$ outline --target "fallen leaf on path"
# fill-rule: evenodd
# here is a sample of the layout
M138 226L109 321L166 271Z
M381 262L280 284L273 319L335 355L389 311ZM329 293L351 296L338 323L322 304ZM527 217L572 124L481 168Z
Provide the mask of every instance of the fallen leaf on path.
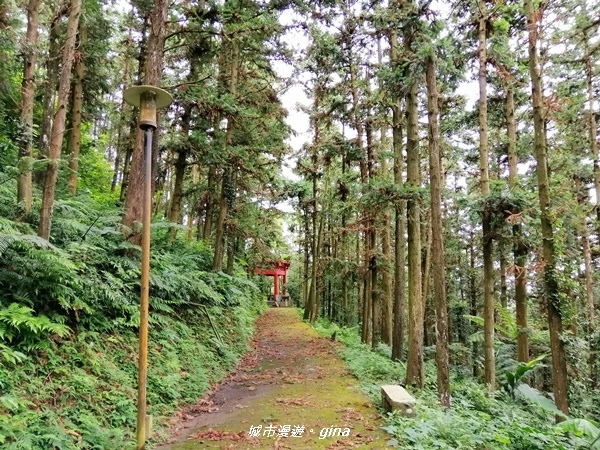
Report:
M221 441L228 440L236 442L245 442L257 444L261 441L255 437L249 437L247 431L234 432L222 431L213 429L209 429L198 432L192 435L189 439L196 440Z
M314 403L307 400L302 399L298 398L280 398L275 401L278 403L286 405L301 406L309 406L313 407L316 406Z

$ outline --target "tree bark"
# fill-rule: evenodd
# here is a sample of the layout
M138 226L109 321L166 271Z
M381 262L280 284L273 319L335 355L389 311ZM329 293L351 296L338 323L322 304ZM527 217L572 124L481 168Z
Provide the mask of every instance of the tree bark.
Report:
M402 359L404 347L404 317L406 290L406 273L405 269L406 259L406 215L405 200L398 199L395 208L394 267L393 325L392 346L392 359L398 361ZM399 99L392 109L392 141L394 153L394 182L396 186L403 186L403 138L401 101ZM398 66L398 47L397 36L395 32L390 32L390 58L394 66Z
M425 379L423 359L423 343L424 331L423 327L424 309L421 287L421 277L420 194L414 191L407 202L408 260L408 308L409 312L408 329L408 355L406 375L406 385L423 388ZM420 158L418 128L418 89L416 80L412 79L408 87L406 97L407 155L407 183L410 188L416 191L420 186ZM414 34L413 25L409 23L404 29L404 41L406 52L412 55ZM413 76L406 71L405 75L408 80Z
M39 18L40 0L29 0L27 7L27 31L23 47L24 57L23 79L21 88L20 111L20 133L19 148L20 170L17 187L17 203L22 205L22 211L26 214L31 213L32 203L32 176L33 150L33 114L35 90L35 71L38 54L37 48L39 39Z
M381 307L379 295L378 277L377 242L377 234L375 226L378 218L377 211L371 209L368 213L368 227L367 231L369 235L368 240L369 245L367 267L370 280L371 331L371 344L373 349L376 349L381 339ZM371 111L369 109L365 128L366 136L367 163L368 183L371 184L377 175L376 159L377 159L376 151L373 140L373 132ZM366 80L370 79L367 73Z
M49 149L52 132L51 134L55 112L56 89L59 82L59 65L61 45L60 44L59 24L63 16L69 12L69 3L60 3L56 10L52 21L50 25L48 57L46 61L46 75L44 83L44 93L42 105L42 118L40 126L38 159L49 158ZM39 169L34 172L33 177L37 185L43 187L44 183L45 169Z
M590 153L593 159L593 164L594 184L596 200L596 230L599 241L600 239L600 158L597 139L597 130L594 93L593 80L594 72L592 63L587 32L584 32L585 67L589 114L588 123L590 146Z
M382 244L383 264L381 270L382 274L381 289L381 302L382 308L381 313L382 317L381 324L381 340L388 345L392 346L393 326L393 314L392 283L390 269L392 265L391 254L391 231L392 227L389 209L385 209L382 215L382 222L383 226L382 235ZM381 159L381 173L385 175L388 171L387 158L384 154ZM385 134L387 129L382 128L382 148L386 143Z
M226 223L229 207L229 203L228 198L234 189L233 184L233 176L231 167L226 167L222 175L219 205L219 211L216 224L214 251L212 270L217 272L222 270L225 248L225 233Z
M182 129L183 145L178 150L178 154L175 166L175 177L171 200L171 205L168 218L170 223L179 223L181 215L181 209L183 197L183 185L187 163L187 159L189 144L188 140L190 128L192 105L186 105L184 112L181 118ZM175 239L177 232L177 228L171 227L168 233L168 239L171 240Z
M521 223L515 223L512 228L514 242L513 246L515 295L516 315L516 322L518 330L517 341L517 360L521 362L529 362L529 347L527 329L528 325L527 314L527 248L523 242L522 227ZM518 183L517 162L518 164L517 145L517 132L515 116L514 94L512 85L508 82L506 89L506 114L508 145L509 177L509 185L511 189L517 188Z
M202 230L202 239L209 241L211 237L212 233L213 214L214 204L214 188L216 177L216 167L213 165L211 165L208 172L207 182L207 186L206 199L204 210L205 210L205 218ZM198 226L200 230L200 223Z
M402 359L404 347L404 324L406 293L406 204L405 200L399 200L395 208L394 273L394 300L393 309L394 321L393 326L392 359L398 361ZM400 106L398 105L393 108L393 128L394 164L394 181L397 186L402 186L403 158L402 150L403 146L402 127L402 114Z
M214 249L213 270L217 271L221 270L224 254L224 249L225 223L229 210L229 206L235 196L235 187L233 181L235 176L234 172L236 163L235 158L230 158L224 170L219 205L219 212L216 227L216 233ZM239 79L240 63L240 52L239 43L232 36L228 52L229 56L229 61L222 61L223 66L228 64L228 71L227 88L231 96L236 97ZM227 118L227 126L225 140L225 148L230 149L233 144L233 138L235 123L235 118L231 113Z
M479 92L479 131L480 143L479 147L480 159L480 187L481 193L484 198L484 206L482 222L483 234L484 298L484 310L483 314L484 324L484 338L485 382L491 390L495 390L495 362L494 341L495 337L494 320L495 305L494 292L493 243L491 225L491 212L485 200L489 193L489 153L487 115L487 42L486 37L488 20L485 0L478 0L478 7L480 11L480 16L478 20L478 50L479 72L478 76Z
M541 215L540 219L542 231L543 249L544 292L546 299L552 359L552 369L554 400L557 408L568 415L568 383L566 357L564 346L561 336L563 326L558 282L556 272L555 254L552 221L550 215L550 197L547 152L547 140L544 122L543 98L542 83L538 58L538 23L541 17L541 11L535 10L532 0L524 0L524 5L527 18L528 32L529 69L531 79L534 125L534 142L538 188L538 195Z
M143 130L136 127L135 142L132 153L125 203L125 210L122 223L134 232L130 239L134 243L141 243L141 234L134 229L134 223L141 222L143 209L143 183L144 179ZM160 86L163 63L164 44L169 3L167 0L156 0L151 18L151 23L144 69L144 78L143 83L147 85ZM156 138L153 143L159 143Z
M450 386L449 381L448 318L445 279L445 254L443 238L442 206L441 193L441 161L439 148L438 97L434 58L429 56L426 61L426 80L428 95L429 146L430 186L431 208L432 246L432 265L434 274L433 281L433 288L435 301L436 319L436 355L438 395L441 404L450 408Z
M54 204L55 189L58 176L58 166L65 129L66 112L70 89L70 78L77 31L81 9L81 0L71 0L69 16L62 56L62 65L59 80L59 87L56 110L53 121L49 151L49 161L45 177L38 235L45 239L49 239L50 233L52 211Z
M73 92L73 98L71 114L71 128L68 142L69 146L69 166L68 189L71 195L76 195L78 184L79 158L81 142L81 129L83 101L83 80L85 76L85 72L84 55L82 50L87 40L87 30L85 26L81 26L79 30L79 35L78 39L79 49L76 53L74 70L75 80Z

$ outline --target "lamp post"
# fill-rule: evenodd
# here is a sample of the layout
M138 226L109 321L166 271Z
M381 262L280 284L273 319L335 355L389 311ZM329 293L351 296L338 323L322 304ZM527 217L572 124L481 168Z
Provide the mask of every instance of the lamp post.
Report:
M143 201L142 256L140 304L139 349L138 386L137 413L137 450L144 450L147 436L151 427L151 419L146 414L146 391L148 356L148 326L149 292L150 252L150 233L152 204L151 179L152 147L153 133L157 126L157 109L165 107L171 104L172 98L170 94L163 90L153 86L143 85L127 88L124 93L124 100L129 104L140 108L140 114L139 127L144 131L143 162L143 188L144 192Z

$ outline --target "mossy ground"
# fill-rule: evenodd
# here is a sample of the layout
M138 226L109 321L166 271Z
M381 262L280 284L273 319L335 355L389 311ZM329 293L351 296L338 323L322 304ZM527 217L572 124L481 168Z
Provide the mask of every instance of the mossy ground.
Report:
M382 423L373 404L361 391L356 379L351 376L336 350L340 344L320 336L299 318L296 310L289 308L273 308L257 321L257 329L251 350L244 358L238 367L211 395L200 402L196 411L204 411L198 414L192 409L169 445L160 448L176 450L207 449L286 449L345 449L354 448L377 449L386 447L386 435L380 428ZM301 437L277 436L280 427L285 425L306 427ZM321 429L336 428L350 428L350 435L320 438ZM250 427L262 426L258 438L248 436ZM275 430L275 436L264 435L265 428L271 424Z

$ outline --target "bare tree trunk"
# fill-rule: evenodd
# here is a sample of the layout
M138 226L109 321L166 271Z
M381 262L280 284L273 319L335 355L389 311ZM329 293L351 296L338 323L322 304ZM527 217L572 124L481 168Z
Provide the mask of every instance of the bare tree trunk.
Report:
M534 125L534 141L540 210L543 246L544 282L552 358L552 370L554 399L557 409L568 415L568 383L566 357L564 346L561 336L563 326L560 305L560 294L556 272L555 253L553 235L553 227L549 209L550 205L550 197L547 155L547 141L544 120L542 81L538 58L538 23L542 16L541 11L535 10L532 0L524 0L524 5L527 18L529 49L529 70L531 78Z
M213 212L214 208L214 188L216 176L216 166L211 166L208 171L207 188L205 208L205 220L203 226L202 238L209 241L212 233Z
M392 345L393 325L393 315L392 286L390 270L391 264L391 224L389 208L385 208L381 214L382 232L382 248L383 264L381 268L381 290L380 294L381 310L381 338L383 342L391 346ZM386 152L388 146L387 133L387 125L382 125L380 129L380 156L381 172L382 176L387 177L388 171L388 159ZM378 40L378 58L380 64L382 61L381 37Z
M315 117L313 120L313 128L314 132L311 158L312 164L312 196L311 200L312 206L311 222L312 228L311 251L312 261L310 283L308 291L308 295L303 316L303 320L308 320L312 322L316 316L315 312L318 311L316 286L317 280L317 273L318 255L320 244L318 241L319 236L318 227L318 201L317 197L318 189L317 181L318 147L320 143L321 135L321 128L319 118ZM319 107L322 93L320 84L315 86L314 99L314 110L317 111Z
M120 202L125 203L127 198L128 186L129 188L132 162L134 150L138 136L138 124L139 108L133 107L131 113L131 119L129 123L129 131L123 167L123 175L120 192ZM148 30L150 26L150 15L152 14L147 11L143 17L142 24L140 31L141 36L139 50L137 59L138 71L136 79L138 84L143 84L144 74L148 52Z
M369 247L367 264L370 281L371 330L371 344L373 349L377 348L381 338L381 307L379 295L378 277L377 242L377 234L375 226L378 220L378 211L372 210L368 212L368 239ZM365 128L366 134L367 166L368 182L370 185L377 175L376 161L377 157L372 134L373 133L371 112L369 109ZM367 72L366 79L370 78Z
M600 157L598 148L596 119L593 80L594 74L591 57L591 52L589 46L589 40L587 35L587 31L584 32L585 66L587 91L589 115L588 122L590 145L590 153L593 159L593 165L594 183L596 199L596 228L599 241L600 239Z
M87 30L85 26L79 28L79 35L78 39L79 49L76 53L74 70L75 78L71 116L71 128L68 142L69 146L69 168L68 187L70 194L75 195L77 191L78 183L79 159L81 140L81 129L83 101L83 81L85 74L85 70L83 48L87 39Z
M385 210L383 214L382 223L383 223L382 238L383 264L381 272L382 272L381 304L382 305L381 338L383 342L391 346L393 333L393 312L392 289L392 283L390 271L391 263L391 231L392 227L389 210ZM382 160L382 173L387 173L387 161Z
M406 214L405 201L400 199L400 203L395 208L395 245L394 268L394 304L393 308L394 324L392 347L392 359L397 361L402 359L404 344L404 325L406 289L405 285L406 281L406 272L405 268L406 260ZM402 126L401 121L402 113L399 105L394 107L393 114L394 176L394 183L400 186L403 184L402 175L403 170L402 137Z
M303 297L302 300L302 306L306 307L308 302L309 296L309 286L308 282L309 274L309 254L310 248L309 231L309 216L307 207L304 211L305 226L304 229L304 264L302 292Z
M53 120L49 152L49 161L45 177L38 235L45 239L49 239L50 233L52 211L54 204L55 189L58 176L58 166L65 129L67 104L70 90L70 78L77 31L81 9L81 0L71 0L70 10L62 56L62 64L59 83L56 112Z
M529 361L529 349L527 329L528 325L527 318L527 249L523 241L522 230L522 225L519 223L515 223L512 228L514 242L513 246L515 294L516 316L516 321L518 330L517 343L517 357L518 361L525 362ZM514 94L513 87L509 82L506 87L506 115L508 143L509 186L514 189L518 184L517 162L518 164L516 125L515 115Z
M483 237L484 295L484 310L483 314L484 324L485 381L491 391L495 389L495 362L494 341L495 337L494 320L495 305L494 296L493 240L492 236L490 211L486 203L484 203L483 220ZM478 22L479 97L480 177L480 187L481 193L484 198L489 195L489 153L487 115L487 44L486 37L488 20L485 1L478 0L478 7L481 13Z
M399 200L395 207L394 274L393 326L392 345L392 359L397 361L402 358L404 346L404 316L406 289L405 290L406 276L405 265L406 239L405 235L406 227L406 217L405 200ZM392 108L392 135L394 154L394 183L398 186L403 185L403 139L401 102L399 99ZM399 65L398 56L398 39L395 31L390 33L390 58L395 66Z
M236 240L233 236L229 236L228 239L227 256L227 260L225 273L229 275L233 275L234 267L236 245Z
M477 282L475 277L476 273L475 262L474 236L472 230L470 233L468 250L469 264L469 288L470 310L470 314L475 317L479 314L477 302ZM472 367L472 371L473 377L478 378L478 373L477 358L479 351L479 346L476 340L472 342L472 348L471 357L473 366Z
M171 205L168 217L170 223L178 223L180 220L183 195L183 185L187 163L187 158L189 143L188 143L190 127L192 105L187 105L181 118L183 143L182 147L178 149L178 154L175 166L175 177L171 201ZM171 227L168 233L168 240L174 240L177 234L177 228Z
M64 15L68 13L69 9L67 2L60 2L55 11L54 16L50 25L48 57L46 61L46 75L44 83L44 93L42 105L42 118L40 126L39 141L39 150L38 159L48 158L55 108L56 90L59 83L59 63L61 46L60 41L59 24ZM35 182L40 186L44 186L44 177L47 170L39 169L33 175Z
M38 53L37 49L39 37L39 18L40 0L29 0L27 7L27 31L23 47L24 57L23 79L21 89L20 112L20 134L19 147L20 171L17 188L17 203L22 205L24 214L31 213L32 204L32 170L31 166L33 162L33 114L35 90L35 71Z
M315 235L313 241L313 258L311 270L311 280L309 294L309 300L307 304L308 311L308 315L307 319L312 323L314 323L318 316L319 305L318 296L317 283L319 282L318 271L318 267L322 242L323 227L324 221L324 215L320 213L318 227L315 231ZM319 215L315 208L313 222L313 227L317 227L316 215Z
M229 212L229 205L233 200L235 193L234 178L235 160L230 158L228 165L224 170L222 182L221 196L219 204L219 212L218 216L214 249L213 270L221 270L224 254L224 243L225 221ZM239 78L240 60L240 52L239 43L232 39L230 43L230 57L229 61L223 61L223 64L228 64L228 76L227 85L229 94L235 98L236 97ZM232 114L227 117L227 126L225 140L225 144L226 148L230 148L233 144L233 136L235 124L235 119Z
M428 96L429 150L432 244L432 263L434 275L433 282L436 316L436 356L438 396L442 405L450 408L449 358L448 339L448 317L445 278L445 254L443 238L442 206L441 193L441 163L439 147L438 98L434 59L430 55L427 59L426 77Z
M349 316L349 302L347 273L348 253L348 243L347 220L345 208L343 208L341 215L341 240L340 244L341 248L341 257L343 262L344 268L341 278L342 308L342 324L346 326L350 325ZM346 173L346 163L347 155L345 151L342 156L342 177L344 177ZM344 205L347 200L348 191L344 185L341 194L341 200Z
M423 359L423 343L424 331L423 327L424 309L421 287L421 276L420 199L416 193L407 201L408 261L408 307L409 311L408 332L408 355L406 375L406 385L420 388L424 386L425 377ZM407 184L413 189L420 188L420 158L418 128L418 88L416 82L412 81L406 96L407 151ZM404 41L407 53L413 53L412 43L414 38L413 24L405 26Z
M594 332L595 313L593 285L593 271L591 253L590 243L586 224L583 224L584 228L581 234L582 248L584 257L585 275L587 316L591 329L587 331L591 336Z
M228 195L229 191L233 190L232 181L233 183L233 177L231 167L226 167L222 175L221 190L219 204L219 212L217 218L214 249L213 262L213 271L221 271L224 257L226 220L229 208Z
M508 297L507 290L508 292L507 281L507 276L506 259L504 247L504 242L500 241L498 245L498 249L500 264L500 304L502 308L506 310L508 307Z
M167 15L169 4L168 0L156 0L152 14L148 45L144 67L144 84L156 86L161 85L161 75L163 64L164 43L166 30ZM144 178L143 131L138 127L136 131L129 173L125 204L125 210L122 221L124 225L132 230L135 222L141 222L143 209L143 185ZM134 231L130 241L137 243L141 242L141 234ZM159 143L156 138L153 143Z

